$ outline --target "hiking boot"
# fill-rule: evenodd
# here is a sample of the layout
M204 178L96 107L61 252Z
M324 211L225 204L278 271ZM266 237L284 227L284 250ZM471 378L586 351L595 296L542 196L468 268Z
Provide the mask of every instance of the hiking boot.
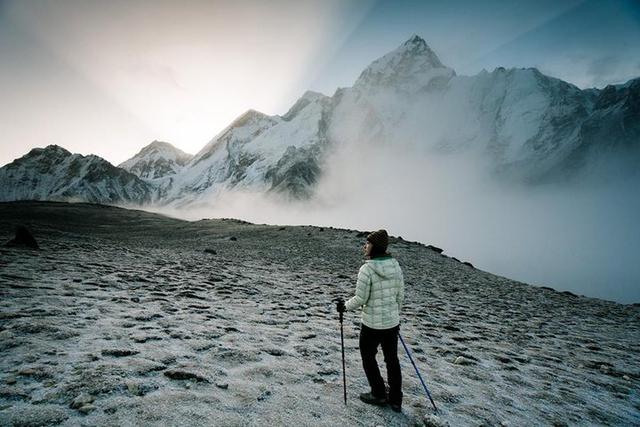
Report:
M383 396L382 398L374 396L371 392L366 392L368 393L361 393L359 397L361 401L365 403L375 405L382 406L386 404L386 400Z

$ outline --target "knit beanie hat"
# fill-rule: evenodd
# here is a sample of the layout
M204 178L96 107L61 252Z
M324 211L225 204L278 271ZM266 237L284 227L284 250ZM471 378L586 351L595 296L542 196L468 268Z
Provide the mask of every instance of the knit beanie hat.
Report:
M389 238L386 230L382 229L372 233L367 236L367 241L371 242L375 247L377 247L384 252L387 248L389 243Z

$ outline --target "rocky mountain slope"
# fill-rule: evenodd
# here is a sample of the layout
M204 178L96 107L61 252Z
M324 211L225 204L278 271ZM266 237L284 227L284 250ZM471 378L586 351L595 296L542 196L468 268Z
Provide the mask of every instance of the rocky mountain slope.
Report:
M358 314L349 312L344 323L348 404L343 405L340 331L332 299L351 295L361 261L361 231L303 226L266 226L225 219L188 222L143 212L96 205L30 202L0 204L0 242L12 239L14 225L28 224L41 250L0 247L0 419L3 425L265 425L381 425L402 426L429 425L636 425L640 423L640 308L526 285L473 268L422 244L392 238L390 249L403 267L407 289L401 331L440 410L436 420L410 363L399 347L405 397L402 414L362 404L356 396L367 387L358 352Z
M87 201L95 203L143 205L150 202L156 192L154 187L123 169L114 166L102 158L93 155L85 156L74 154L56 145L51 145L44 148L35 148L24 156L0 168L0 201L31 200Z
M365 150L380 146L397 148L398 152L415 152L415 157L471 153L478 156L478 163L486 164L486 172L509 182L539 183L572 180L580 173L589 174L590 166L610 162L613 170L635 170L640 156L640 78L601 89L581 90L574 85L543 74L535 68L498 68L471 76L460 76L444 64L422 38L413 36L398 48L376 60L363 71L352 87L338 89L332 97L312 92L305 93L286 114L271 116L252 110L240 116L192 158L166 143L154 143L120 166L146 180L155 203L181 205L215 200L220 191L246 189L257 192L278 192L298 198L312 197L316 186L327 165L328 155L350 146ZM36 192L46 197L50 190L37 190L34 185L46 179L12 180L14 188L3 200L18 200ZM66 192L83 200L94 201L72 187ZM80 181L82 177L72 176L73 181ZM114 192L129 193L123 189Z
M141 178L152 180L156 180L177 174L182 168L193 156L183 152L167 142L158 141L154 141L146 146L132 158L117 166L132 173Z

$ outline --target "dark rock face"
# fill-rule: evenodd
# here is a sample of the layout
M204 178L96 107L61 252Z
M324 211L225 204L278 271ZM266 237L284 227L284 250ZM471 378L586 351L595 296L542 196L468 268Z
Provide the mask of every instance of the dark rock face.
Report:
M11 247L23 247L35 249L39 249L39 245L29 230L23 225L20 225L16 227L15 237L6 243L6 246Z
M293 146L288 147L284 155L278 162L275 167L267 172L266 178L271 180L272 184L271 191L287 193L298 198L305 198L311 196L313 187L322 172L319 163L318 165L321 150L316 144L307 148L297 148Z

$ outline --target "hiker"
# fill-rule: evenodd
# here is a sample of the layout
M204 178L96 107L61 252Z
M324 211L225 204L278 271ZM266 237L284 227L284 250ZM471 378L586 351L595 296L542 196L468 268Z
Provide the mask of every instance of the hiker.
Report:
M371 391L360 394L360 399L367 404L382 405L388 403L395 412L401 412L402 396L401 372L397 352L399 328L399 314L404 297L404 285L403 274L399 264L387 251L389 239L386 230L379 230L368 235L364 247L365 262L361 267L358 274L355 295L345 303L340 300L337 304L337 311L341 313L347 310L352 310L362 307L362 315L359 345L363 366ZM377 346L382 347L387 372L389 389L388 397L385 392L385 385L376 360Z

